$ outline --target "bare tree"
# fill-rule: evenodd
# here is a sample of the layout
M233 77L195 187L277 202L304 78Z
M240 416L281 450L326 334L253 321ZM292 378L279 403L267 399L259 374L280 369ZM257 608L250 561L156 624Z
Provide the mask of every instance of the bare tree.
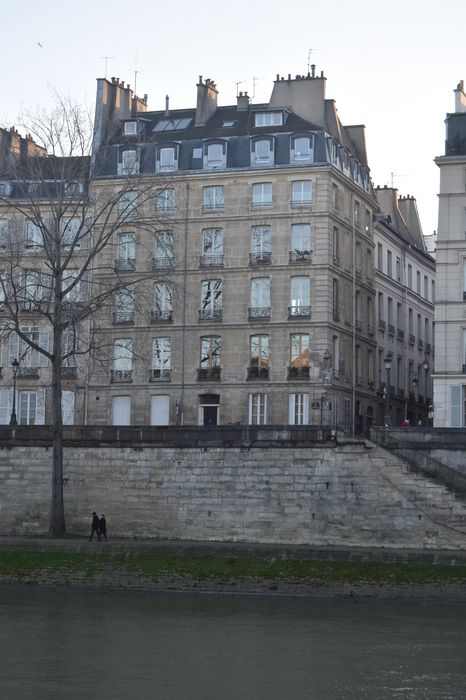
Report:
M63 496L63 441L62 378L78 356L99 351L91 319L110 306L115 297L128 301L133 295L134 287L153 275L149 273L136 273L129 261L127 266L109 266L105 250L113 245L118 235L128 230L145 232L147 241L161 228L155 215L154 194L167 186L158 178L135 179L130 167L118 178L95 187L90 154L92 136L91 119L78 105L58 98L54 111L26 115L23 126L28 131L24 148L10 151L0 164L0 298L3 316L0 340L8 339L20 362L34 353L51 367L51 420L53 436L50 534L56 536L66 532ZM44 332L35 330L38 325Z

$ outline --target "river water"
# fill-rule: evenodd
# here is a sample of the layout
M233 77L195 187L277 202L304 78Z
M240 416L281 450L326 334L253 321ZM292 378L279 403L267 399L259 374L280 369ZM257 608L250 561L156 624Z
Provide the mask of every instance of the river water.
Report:
M466 698L466 606L388 602L176 595L0 588L0 700L256 700L386 700L457 700Z

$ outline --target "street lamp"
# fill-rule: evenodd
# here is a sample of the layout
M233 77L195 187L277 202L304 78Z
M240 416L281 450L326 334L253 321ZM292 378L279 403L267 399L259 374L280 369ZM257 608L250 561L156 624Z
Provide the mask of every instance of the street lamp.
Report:
M389 427L391 423L390 416L389 396L390 392L390 373L392 365L392 359L391 355L387 355L384 360L384 366L386 371L386 375L385 396L385 405L384 426Z
M10 426L17 426L16 407L16 380L17 372L19 367L19 363L17 359L14 359L12 363L13 373L13 395L12 410L10 418Z
M429 368L429 363L427 359L428 358L425 358L422 364L422 370L423 368L425 374L424 379L425 396L426 402L428 406L427 411L426 426L430 426L430 413L429 402L427 398L428 390L428 386L427 375Z

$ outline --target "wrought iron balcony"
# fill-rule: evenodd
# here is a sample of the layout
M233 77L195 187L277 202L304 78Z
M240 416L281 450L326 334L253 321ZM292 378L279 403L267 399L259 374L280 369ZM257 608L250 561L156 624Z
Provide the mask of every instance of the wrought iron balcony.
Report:
M113 325L133 325L135 318L134 310L121 310L113 312Z
M299 250L295 249L289 252L289 264L307 263L311 263L311 250Z
M149 378L151 382L167 382L171 381L171 369L164 369L152 368L150 371L150 376Z
M223 319L223 308L208 308L199 310L198 315L198 319L201 323L201 321L206 321L221 322Z
M133 380L133 372L132 368L127 370L110 370L110 379L111 383L131 383Z
M258 253L249 253L249 265L253 266L266 265L271 264L271 251L265 251Z
M17 371L17 375L19 379L35 379L39 378L39 367L31 367L19 366Z
M172 309L157 309L151 311L151 323L171 323L173 319L172 313Z
M249 366L247 372L247 380L260 379L269 379L269 367Z
M224 254L219 254L217 255L201 255L199 261L200 267L204 268L208 267L212 268L213 267L223 267L224 263Z
M209 368L198 368L197 373L197 377L198 381L220 381L221 375L221 367L211 367Z
M175 266L175 258L172 256L160 256L152 258L152 269L156 270L167 269L173 269Z
M269 320L271 313L271 307L249 307L249 320Z
M114 261L114 269L117 271L131 271L135 270L135 258L119 258Z
M288 307L288 315L289 319L294 318L311 318L311 307L309 306L300 305L298 306Z
M310 376L310 370L309 366L288 366L288 379L308 379Z

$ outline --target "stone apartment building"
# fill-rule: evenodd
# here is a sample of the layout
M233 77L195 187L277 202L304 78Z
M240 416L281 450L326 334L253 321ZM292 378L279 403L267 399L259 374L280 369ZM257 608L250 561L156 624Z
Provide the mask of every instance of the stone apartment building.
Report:
M437 239L437 265L438 275L435 324L436 358L434 378L434 426L439 427L464 427L466 423L466 240L466 97L462 80L455 89L455 111L446 115L446 129L445 153L434 160L440 169L439 215Z
M89 198L95 202L114 196L121 202L109 218L117 219L124 210L126 219L92 265L92 283L98 288L116 279L119 289L81 331L99 339L100 352L63 367L65 422L127 425L214 424L326 424L357 432L382 419L385 402L381 389L384 377L381 363L389 352L397 372L389 402L393 421L420 413L414 403L430 394L421 369L420 332L409 325L422 315L422 342L430 343L432 301L409 286L409 266L433 282L432 262L425 253L414 201L372 189L363 126L343 126L333 100L325 98L326 78L313 72L305 76L276 77L269 103L253 105L246 93L239 93L236 105L220 106L215 82L198 78L196 107L171 111L168 96L162 110L149 111L147 96L136 98L129 86L114 78L98 80ZM25 406L19 422L47 422L50 375L47 365L27 352L18 372L18 401ZM12 393L12 360L16 347L3 348L3 376L0 391L0 422L8 422ZM380 243L384 260L390 251L394 272L377 267ZM389 298L395 310L401 302L406 318L390 322ZM408 391L415 376L420 381L413 398ZM398 256L406 282L396 277ZM11 225L0 211L0 226ZM381 290L386 308L377 307ZM11 184L6 177L0 184L7 191ZM25 310L24 323L32 323Z

